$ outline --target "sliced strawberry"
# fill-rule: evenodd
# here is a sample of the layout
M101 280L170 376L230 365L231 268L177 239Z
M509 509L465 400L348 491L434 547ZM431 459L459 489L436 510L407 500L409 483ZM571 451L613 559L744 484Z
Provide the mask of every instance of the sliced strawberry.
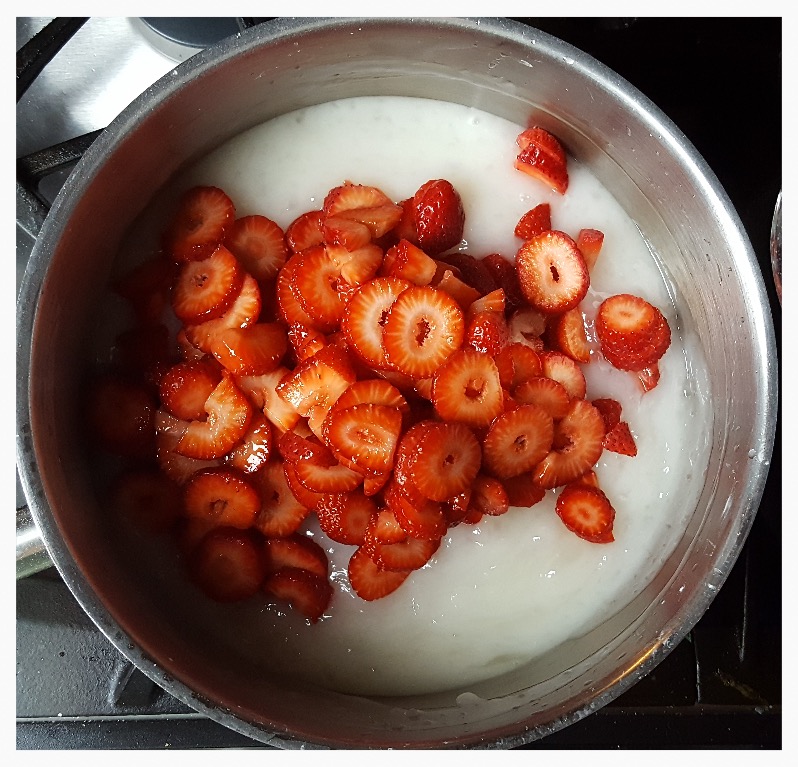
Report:
M377 511L371 518L365 532L364 537L366 546L383 543L394 543L403 541L407 538L407 534L399 524L393 511L389 508L385 508Z
M392 469L394 452L402 427L402 412L397 408L366 403L353 406L348 408L331 410L324 421L323 428L324 439L341 462L362 473L371 473L382 474Z
M393 368L414 378L427 378L455 351L461 346L464 332L464 318L463 311L454 299L444 292L428 286L411 286L401 293L391 306L383 330L383 345L387 359Z
M289 536L297 531L308 515L309 509L297 501L287 482L282 461L275 458L254 476L262 499L262 505L255 521L255 527L267 538Z
M177 452L176 447L188 426L189 422L175 418L165 410L158 410L155 415L156 441L156 460L162 472L168 477L179 485L184 485L198 470L219 466L223 462L219 459L202 460L186 457Z
M204 358L206 353L190 342L187 337L185 329L181 327L176 336L176 341L180 357L185 361L192 361Z
M499 478L512 477L532 470L551 450L554 431L552 417L542 408L535 405L523 405L497 417L490 427L483 443L483 460L485 467L490 473Z
M415 224L413 197L400 201L398 204L402 210L402 213L399 221L390 235L393 244L403 239L407 240L413 244L418 245L418 239Z
M508 494L502 482L485 474L479 474L475 479L470 499L469 510L481 515L500 516L509 510L510 504Z
M176 451L185 456L198 459L208 459L221 458L233 448L246 434L253 412L252 406L247 398L236 385L233 378L225 371L219 383L203 405L208 417L204 420L192 420L177 444Z
M357 290L348 303L342 323L342 329L349 345L363 361L373 368L381 369L389 366L383 347L383 333L389 310L400 294L412 285L409 281L393 277L378 277L368 282Z
M322 348L327 345L326 337L321 331L316 328L300 323L294 323L288 328L287 337L296 358L299 362L310 357Z
M502 386L512 393L518 385L525 381L535 377L541 376L543 371L541 359L537 352L524 344L516 342L512 342L502 349L495 359Z
M186 517L204 519L214 522L219 526L245 529L252 526L261 507L261 498L254 486L241 474L234 469L220 468L209 468L195 473L184 486L184 508Z
M594 466L599 459L603 450L604 422L598 410L586 400L577 399L572 401L568 412L563 419L556 423L554 437L554 448L535 468L534 472L536 481L541 487L549 489L573 482Z
M165 534L174 528L183 511L183 499L179 485L171 480L159 470L148 468L133 468L123 471L114 481L109 492L111 510L141 532L151 536Z
M482 262L491 273L495 281L505 294L506 310L509 313L527 306L527 302L522 290L515 265L501 254L495 253L484 256Z
M544 202L539 204L525 213L516 225L514 232L515 236L525 240L529 239L551 229L551 209L549 203Z
M402 486L394 482L389 484L385 498L389 508L393 513L399 526L407 535L417 539L428 540L438 540L444 535L448 526L448 519L441 503L424 497L414 486L406 484Z
M243 328L234 327L223 330L213 337L210 344L211 352L224 368L236 375L262 375L277 368L288 349L288 338L284 325L277 323L255 323Z
M622 413L622 406L617 400L610 398L598 398L591 401L603 418L605 426L605 433L608 433L620 422Z
M628 294L620 294L608 298L600 305L595 322L595 329L603 355L615 367L621 370L639 371L656 364L670 346L671 339L670 326L661 311L640 297Z
M221 527L209 531L197 544L190 556L188 565L191 578L208 597L219 602L234 602L249 599L259 592L265 576L263 559L257 539L251 532L230 528Z
M554 379L543 376L530 378L518 384L512 391L512 396L519 404L530 405L536 405L547 411L554 421L562 419L570 410L571 397L563 385Z
M436 261L418 247L406 239L401 239L398 243L386 251L383 263L379 271L381 276L390 276L406 280L413 284L421 286L430 284L435 276L438 267Z
M515 507L528 508L542 501L546 493L544 489L537 485L531 473L525 473L512 477L503 479L502 483L507 494L509 505Z
M190 343L207 353L211 353L212 340L223 331L232 328L241 328L246 327L257 322L261 312L262 304L260 289L256 280L251 275L246 275L239 293L223 315L215 319L211 319L194 325L187 325L185 329L187 338Z
M566 390L571 399L583 399L586 394L586 380L579 364L569 357L558 352L548 351L540 355L543 368L543 374L547 377L559 382Z
M127 300L139 321L145 324L161 321L165 309L169 303L169 297L178 269L175 263L159 254L139 264L113 283L113 290Z
M160 401L165 409L177 418L188 421L206 418L205 402L221 381L221 374L217 367L204 360L179 363L171 367L162 377L159 388Z
M372 186L357 184L348 181L343 184L332 188L325 197L322 208L325 215L330 216L349 211L367 209L392 204L391 199L379 188Z
M603 446L605 450L628 456L637 456L637 447L628 423L624 421L621 421L606 433L603 442Z
M604 237L604 233L599 230L587 228L580 230L577 236L576 241L577 246L582 254L589 271L593 269L597 260L603 245Z
M327 216L323 221L322 228L325 244L337 245L351 251L357 250L370 244L372 240L371 231L368 226L345 215Z
M432 401L438 414L443 420L461 422L473 427L486 427L504 410L504 398L497 366L492 357L487 354L471 349L462 349L453 353L434 374L432 386Z
M595 488L600 489L600 484L596 472L592 469L587 471L577 480L573 484L580 484Z
M441 538L431 540L427 539L419 539L408 536L403 541L392 543L378 543L370 554L380 569L388 571L406 571L419 569L428 563L439 548L441 543Z
M469 515L470 501L472 492L471 487L462 493L460 493L448 499L442 505L443 510L448 526L452 527L464 521Z
M98 376L89 386L85 413L89 434L101 448L118 455L135 457L149 455L154 447L156 402L146 386L110 373Z
M284 567L290 567L304 569L326 579L329 571L329 561L325 550L309 536L295 533L287 537L266 539L264 543L265 559L265 566L268 573L276 571Z
M418 245L425 253L434 256L447 250L460 243L463 235L465 215L460 195L449 181L442 179L428 181L417 190L413 198L414 221Z
M472 287L459 277L450 269L445 268L432 280L432 285L438 289L450 295L460 306L464 311L469 309L472 304L481 297L481 293L476 289Z
M276 387L290 372L287 368L281 366L268 373L257 376L234 376L237 385L264 414L268 419L280 432L293 429L300 420L300 416L292 405L277 394Z
M326 465L308 460L295 462L294 467L297 477L304 487L313 492L325 494L336 493L345 493L354 490L363 483L363 474L356 472L349 468L336 462L331 465Z
M332 587L327 578L304 569L286 566L266 576L263 582L263 590L280 600L287 602L293 608L314 623L320 619L328 608L332 599Z
M660 378L660 372L658 364L654 362L654 364L642 369L643 370L635 371L644 392L650 391L657 386Z
M466 490L471 484L478 473L481 462L481 450L477 439L468 427L460 423L443 423L427 421L421 423L418 437L421 448L408 457L407 471L413 483L424 496L432 500L443 501Z
M204 259L209 256L223 240L235 217L235 208L231 199L220 188L209 186L196 186L186 191L179 201L177 209L164 235L164 248L176 262Z
M195 324L219 317L226 311L240 292L246 272L236 258L225 246L219 245L207 258L186 262L181 266L174 285L171 302L174 313L185 324Z
M521 150L514 163L515 168L539 180L560 194L564 194L568 187L567 156L561 143L554 135L540 127L532 127L522 132L518 137L517 142Z
M405 416L409 416L410 408L407 401L398 389L386 380L378 378L379 379L365 379L356 381L350 385L338 399L333 407L333 410L340 410L363 404L381 405L398 409Z
M225 459L226 463L236 469L246 474L250 474L259 471L270 458L272 451L272 427L269 421L260 413L254 413L249 426L240 443L229 452Z
M559 315L552 317L547 324L547 335L551 346L577 362L585 364L591 362L591 346L587 336L583 314L580 309L577 307Z
M381 569L369 555L368 550L360 546L351 557L348 566L348 579L353 590L362 600L371 601L383 598L396 591L405 581L412 571L393 571Z
M538 352L543 351L545 346L542 337L545 333L548 322L547 317L534 309L527 307L513 311L508 321L508 328L511 342L523 344Z
M248 272L260 282L264 282L274 279L282 266L287 260L289 252L282 229L273 220L261 215L250 215L236 219L227 232L224 243Z
M506 298L503 288L498 288L482 296L471 304L469 308L469 315L475 315L482 312L492 312L504 314L506 310Z
M291 290L315 326L327 332L337 328L344 313L344 304L335 288L335 282L341 278L341 269L331 260L324 246L315 246L304 251L296 257L291 277Z
M345 284L333 284L342 299L343 288L349 287L354 292L355 288L375 277L383 262L383 249L374 243L370 243L352 252L338 245L326 245L326 251L327 255L333 263L340 271L341 278Z
M294 464L301 461L308 461L322 465L332 465L337 462L329 449L315 438L312 434L304 434L300 428L296 430L289 430L280 435L276 445L278 453L284 461Z
M531 306L545 314L559 314L576 307L586 295L589 285L589 274L583 258L572 238L559 230L548 230L526 241L516 254L516 265L519 281L524 295Z
M473 312L469 311L464 340L464 345L495 358L509 342L509 329L503 311L485 311Z
M299 323L307 327L315 327L316 322L304 309L298 298L294 293L293 280L295 268L300 261L301 256L297 254L289 258L283 267L278 272L275 291L279 318L283 320L289 326Z
M387 472L383 473L371 473L364 476L363 483L363 492L368 497L376 496L384 488L391 476L391 472Z
M378 240L393 230L401 220L403 213L402 207L389 201L384 204L370 207L358 208L341 211L325 219L325 227L330 220L347 219L368 227L371 239Z
M567 528L583 539L595 543L609 543L615 540L612 531L615 512L606 496L600 489L581 484L570 484L561 491L556 503L555 510Z
M323 240L322 222L324 215L322 211L309 211L297 217L287 228L285 234L285 241L294 254L313 246L322 244Z
M331 540L348 545L362 545L365 540L365 533L372 516L377 513L377 508L374 502L361 491L355 490L351 492L330 494L324 495L316 507L316 512L321 528Z
M436 259L439 265L444 264L454 268L454 273L459 279L479 293L480 297L499 289L500 285L494 277L491 271L481 258L477 258L465 252L456 251L449 253L436 255Z
M283 469L286 482L292 494L298 503L309 510L314 510L323 497L322 493L316 492L308 489L299 479L296 469L296 465L287 461L283 461Z

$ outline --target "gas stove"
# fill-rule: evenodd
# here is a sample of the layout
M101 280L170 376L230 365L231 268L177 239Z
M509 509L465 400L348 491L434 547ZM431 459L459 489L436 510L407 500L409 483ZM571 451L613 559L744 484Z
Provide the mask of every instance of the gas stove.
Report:
M781 19L526 18L517 20L554 35L591 54L635 85L677 124L713 168L737 208L759 260L771 304L780 356L781 308L772 277L769 246L773 211L781 186ZM781 744L781 440L779 428L766 489L749 538L725 585L701 621L655 670L612 703L583 720L522 749L780 748ZM88 619L52 567L16 582L17 620L16 732L18 749L176 749L269 748L204 717L170 696L129 663ZM86 19L17 18L17 50L44 28L60 32L42 48L46 64L17 104L18 180L24 181L17 203L17 287L37 232L37 215L43 215L83 149L137 94L200 49L263 19L156 19L97 17ZM745 120L744 135L758 156L755 164L740 139L741 94L753 92L768 108ZM25 505L18 483L17 507Z

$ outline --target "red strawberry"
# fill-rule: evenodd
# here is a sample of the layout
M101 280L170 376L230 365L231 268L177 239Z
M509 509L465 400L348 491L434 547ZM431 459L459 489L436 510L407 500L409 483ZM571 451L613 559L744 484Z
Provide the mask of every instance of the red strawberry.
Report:
M398 389L386 380L378 378L379 379L366 379L354 381L338 399L332 409L337 410L345 409L362 404L370 404L390 407L398 409L405 416L409 416L410 408L405 398Z
M286 482L293 496L299 504L309 510L314 510L324 494L307 489L299 479L296 469L296 465L285 460L282 464Z
M169 303L169 296L178 268L175 263L162 256L158 255L143 262L132 269L116 281L113 285L114 291L127 300L134 311L138 320L145 324L160 322L165 308Z
M340 269L329 257L324 246L315 246L304 251L296 256L290 283L293 294L298 300L306 314L312 319L312 324L324 331L330 331L337 328L344 313L344 304L335 288L336 281L340 279L341 273Z
M187 190L179 201L177 209L164 235L164 249L178 262L203 259L209 256L223 240L235 217L235 208L233 202L221 189L210 186L198 186Z
M355 288L375 277L383 262L383 251L378 245L370 243L352 252L338 245L326 245L326 254L340 271L341 280L333 283L341 299L345 288L349 288L353 293Z
M482 296L500 289L500 285L495 279L491 271L481 258L477 258L467 253L457 251L436 256L437 263L453 267L454 274L463 282L478 292Z
M299 362L310 357L322 348L327 345L326 337L321 331L311 326L305 325L301 323L294 323L288 328L287 337L296 358Z
M522 132L517 138L517 142L521 150L514 163L515 168L541 181L559 193L564 195L568 186L567 159L565 151L559 140L551 133L540 127L533 127Z
M221 316L229 307L240 291L246 273L234 255L221 244L207 258L186 262L181 266L174 285L171 302L175 315L185 324L195 324Z
M377 187L357 184L347 181L342 185L335 187L328 192L323 203L323 211L326 216L333 216L345 212L372 208L392 204L390 198Z
M591 359L591 347L587 337L583 315L580 309L577 307L559 315L552 317L547 324L547 336L553 348L561 352L577 362L585 364L589 363Z
M577 483L566 486L561 492L556 503L555 510L567 528L583 539L595 543L611 543L614 539L612 531L615 512L606 496L600 489Z
M286 537L296 532L305 520L309 512L308 508L299 503L291 491L286 479L282 461L274 458L261 471L254 475L256 483L262 499L262 505L255 521L255 526L265 537Z
M205 403L221 380L221 374L216 366L204 360L178 363L167 370L161 379L159 389L160 400L165 409L177 418L188 421L204 419L206 416Z
M292 608L296 610L314 623L320 619L329 606L332 598L332 587L327 578L301 568L289 567L284 567L266 576L263 585L263 590L281 600L289 603Z
M468 427L460 423L442 423L430 421L424 421L419 424L418 438L420 449L410 455L407 462L407 473L415 486L427 499L443 501L466 490L470 486L477 474L481 463L481 451L477 439Z
M393 368L414 378L428 378L461 345L464 332L464 314L456 301L444 292L428 286L411 286L402 292L391 306L383 330L383 345L387 359Z
M442 506L448 527L452 527L465 521L470 514L469 510L472 491L470 488L462 493L456 495L444 502Z
M421 249L406 239L401 239L398 243L386 251L383 263L379 270L379 274L383 276L390 276L406 280L418 286L428 285L434 278L438 267L437 263Z
M523 343L513 342L504 347L496 357L496 363L502 386L512 393L519 384L525 381L542 375L542 363L539 354Z
M639 380L644 392L650 391L657 386L660 378L659 364L655 363L654 364L635 372Z
M261 507L261 498L254 486L241 474L235 470L223 468L208 468L195 473L184 486L184 507L186 516L215 522L218 526L245 529L252 526Z
M461 422L473 427L486 427L504 410L504 398L497 367L492 357L487 354L471 349L461 349L450 356L446 361L434 374L432 386L432 401L438 414L443 420Z
M266 572L274 572L284 567L290 567L304 569L326 579L329 571L329 561L325 550L309 536L296 533L286 537L265 539L264 544Z
M494 312L504 314L506 310L506 298L503 288L498 288L485 294L471 304L469 308L469 315L475 315L481 312Z
M668 323L660 310L638 296L627 294L619 294L611 297L602 302L597 313L595 327L602 353L613 366L621 370L639 371L656 364L670 345L671 335Z
M426 253L433 256L443 252L456 245L462 240L465 218L462 201L458 193L448 180L439 179L428 181L417 190L413 198L414 221L418 245Z
M297 478L305 488L315 493L327 494L332 493L346 493L354 490L363 483L363 475L343 465L334 462L330 465L309 460L295 462L294 467Z
M300 419L300 415L292 405L276 393L276 387L291 372L286 368L281 366L268 373L257 376L234 376L237 385L264 414L272 424L282 431L293 429Z
M188 421L176 419L164 410L158 410L155 415L156 435L156 459L159 467L164 474L179 485L183 485L199 470L218 466L222 463L220 459L214 459L202 460L186 457L177 452L176 448L188 425Z
M549 351L540 355L543 368L543 374L547 377L559 382L566 390L571 399L583 399L586 394L586 380L579 364L569 357L558 352Z
M336 213L325 220L325 228L331 220L338 221L342 219L347 219L367 227L371 239L378 240L394 229L401 220L403 212L401 207L389 201L385 204L369 207L348 209Z
M110 507L119 517L124 519L140 532L149 535L159 535L169 532L175 525L183 510L183 500L181 491L179 486L158 469L144 468L132 468L126 470L115 479L109 493L110 499Z
M515 236L525 240L527 240L541 233L551 229L551 213L550 204L545 202L539 204L524 214L516 225L514 232Z
M600 413L604 421L605 427L605 433L609 433L621 420L622 408L621 404L617 400L610 398L599 398L592 400L592 403Z
M628 422L621 421L606 433L603 442L603 446L605 450L629 456L633 456L637 455L637 447L630 429Z
M353 590L362 600L371 601L383 598L397 590L404 582L412 571L393 571L381 569L369 555L368 550L360 546L354 553L350 559L348 567L348 577Z
M509 342L509 330L503 311L486 311L472 312L470 309L465 332L464 344L476 350L495 358Z
M402 412L397 408L366 403L357 405L344 409L331 410L324 421L323 430L325 441L339 460L346 465L362 473L371 473L382 474L390 470L393 464L393 457L402 426Z
M546 491L535 483L533 475L529 472L513 477L503 479L502 483L507 494L508 500L510 506L526 508L530 507L542 501L545 496Z
M604 422L598 410L586 400L578 399L572 401L568 412L563 419L556 423L554 434L554 448L537 466L534 471L536 482L542 487L548 489L567 484L576 480L595 465L603 452Z
M301 324L307 327L312 328L316 326L316 322L305 310L295 294L293 284L294 271L302 256L297 254L289 258L283 267L279 270L275 288L278 316L288 325Z
M481 515L500 516L509 510L509 497L503 483L492 477L480 473L475 480L469 506L470 511Z
M450 295L460 306L464 310L469 309L472 304L481 297L480 292L469 285L459 277L450 269L444 268L440 274L433 279L432 285L438 289Z
M236 219L227 232L224 243L248 272L260 282L265 282L275 278L279 270L286 261L289 253L282 229L273 220L261 215L250 215Z
M433 540L425 539L419 539L408 536L402 541L391 543L378 543L370 553L371 557L382 570L403 572L419 569L428 563L441 545L441 537Z
M285 234L285 241L294 254L313 246L322 244L323 240L322 222L324 215L322 211L309 211L297 217L287 228Z
M272 427L267 419L261 413L254 413L248 429L244 435L241 442L228 453L225 459L226 463L246 474L251 474L261 469L270 458L272 451Z
M589 271L593 269L600 253L604 239L604 233L595 229L583 229L579 231L576 240L577 246L582 254Z
M394 543L402 541L407 538L407 534L400 526L393 511L389 508L381 509L372 516L366 529L365 536L365 545L368 546L381 543Z
M534 404L544 409L556 421L562 419L569 412L571 400L568 392L562 384L555 380L544 376L530 378L518 384L512 391L513 398L520 404Z
M364 495L362 491L356 490L346 493L324 494L315 509L321 528L331 540L348 545L361 545L365 539L365 533L371 519L377 512L377 508L374 502Z
M491 425L483 444L483 464L490 473L499 478L512 477L532 470L551 450L554 432L552 418L544 409L535 405L524 405L499 415Z
M237 375L259 375L270 372L277 368L288 349L287 333L280 323L255 323L244 328L232 327L219 332L210 342L211 354L229 371Z
M526 241L519 250L516 257L516 265L519 281L524 295L532 307L546 314L559 314L576 307L586 295L589 285L589 274L583 258L572 238L559 230L548 230Z
M407 484L401 486L394 481L389 486L385 496L388 507L394 514L397 524L407 535L417 539L428 540L439 540L445 533L448 525L448 521L443 508L439 502L425 498L413 485Z
M250 532L222 527L209 531L195 546L190 556L188 565L191 578L208 597L218 602L233 602L246 600L258 593L265 576L262 554L257 540Z
M503 289L505 296L506 310L509 314L528 305L520 285L517 271L515 266L510 260L499 254L490 254L483 257L482 262L490 272L498 286Z

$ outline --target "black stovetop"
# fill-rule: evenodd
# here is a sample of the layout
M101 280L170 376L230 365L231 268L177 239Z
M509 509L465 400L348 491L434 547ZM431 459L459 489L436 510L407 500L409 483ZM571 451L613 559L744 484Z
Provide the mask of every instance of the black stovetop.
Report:
M771 305L781 360L781 309L770 270L769 237L774 206L782 184L781 123L781 18L650 19L646 18L519 19L568 42L596 57L640 89L679 126L716 173L737 209L759 260ZM585 719L524 748L779 748L781 744L781 575L781 435L779 427L765 494L747 542L727 581L701 621L658 667L615 701ZM127 749L260 748L266 747L201 716L160 689L125 660L85 616L54 569L17 582L17 749Z

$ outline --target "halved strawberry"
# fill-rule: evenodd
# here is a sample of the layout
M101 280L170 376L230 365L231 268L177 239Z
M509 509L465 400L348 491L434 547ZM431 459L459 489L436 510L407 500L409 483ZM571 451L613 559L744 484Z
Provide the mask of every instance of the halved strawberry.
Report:
M405 581L412 571L394 571L381 569L374 560L370 557L367 549L361 546L354 552L349 561L348 568L348 578L353 591L363 600L370 601L383 598L396 591Z
M331 540L348 545L362 545L365 539L365 532L373 515L377 514L377 508L373 500L369 499L360 489L349 492L323 495L316 507L316 512L321 528Z
M402 486L397 482L393 482L388 485L385 497L388 508L392 511L399 526L407 535L417 539L428 540L438 540L444 535L448 526L448 520L441 503L424 497L413 485L409 484Z
M327 578L329 569L329 561L325 550L315 541L306 535L295 533L286 537L265 539L264 546L266 572L273 572L285 567L291 567L303 569L313 573L323 578Z
M236 385L232 377L226 371L222 373L221 380L203 405L208 417L204 420L192 420L177 444L176 451L190 458L205 459L221 458L237 444L246 434L252 415L252 406L247 398Z
M308 211L298 216L287 228L285 234L285 241L294 254L313 246L322 244L323 240L322 222L324 215L322 211Z
M233 202L223 190L212 186L196 186L186 191L178 202L177 209L164 234L164 249L178 262L203 259L210 255L223 240L235 217L235 208Z
M479 442L468 427L460 423L445 423L425 421L418 424L419 428L418 438L420 449L412 453L408 458L406 470L415 487L427 498L432 500L443 501L469 488L479 470L482 456Z
M272 427L269 421L260 413L254 413L247 430L240 443L233 448L227 455L225 459L226 463L244 473L249 474L259 471L271 457L272 451Z
M628 423L624 421L621 421L606 433L603 442L603 446L605 450L628 456L637 456L637 447Z
M224 243L248 272L260 282L265 282L275 278L279 270L286 261L289 253L283 231L277 223L262 215L248 215L235 220L227 231Z
M471 349L462 349L453 353L434 374L432 385L432 401L438 414L443 420L461 422L473 427L486 427L504 410L504 398L497 366L492 357L485 353Z
M568 187L567 158L564 148L558 139L548 131L539 127L532 127L522 132L517 138L517 142L521 150L514 163L515 168L541 181L559 193L564 194Z
M464 331L464 318L463 311L454 299L446 293L428 286L411 286L402 292L391 306L383 330L383 346L387 360L393 368L414 378L427 378L455 351L461 347Z
M464 345L495 358L509 342L509 329L503 311L485 311L473 312L469 310L464 339Z
M169 296L178 268L175 263L159 254L140 263L113 283L113 290L127 300L139 321L145 324L161 321L164 310L169 303Z
M615 512L606 496L600 489L577 483L566 486L561 492L556 502L555 511L569 530L585 540L595 543L609 543L615 540L612 531Z
M509 510L510 504L508 494L502 482L485 474L479 474L474 481L473 489L470 497L469 510L481 515L500 516Z
M538 376L527 379L518 384L512 391L512 395L516 402L523 404L532 404L543 408L556 421L562 419L568 412L570 408L571 398L568 392L562 384L554 379L543 376Z
M382 405L365 403L342 409L331 410L326 417L322 427L325 441L339 460L346 465L362 473L371 473L382 474L392 469L394 452L402 429L402 413L398 408Z
M483 443L483 464L490 473L499 478L512 477L532 470L551 450L554 432L553 421L548 412L536 405L529 404L501 414L492 423Z
M223 330L213 337L210 343L211 352L224 368L237 375L259 375L270 372L277 368L288 349L288 340L286 330L281 323L254 323L244 328L234 327Z
M418 247L406 239L402 239L386 251L382 265L379 270L379 274L383 276L390 276L403 279L420 286L430 284L435 276L438 266L435 260Z
M160 400L164 408L177 418L188 421L206 418L205 403L221 380L221 373L215 365L203 360L178 363L168 369L161 379L159 389Z
M263 583L263 590L281 600L289 603L291 607L299 612L314 623L320 619L329 606L332 598L332 587L327 578L304 569L286 566L267 575Z
M551 209L549 203L545 202L539 204L525 213L516 225L514 232L515 236L525 240L530 239L535 236L551 229Z
M508 500L510 506L526 508L530 507L542 501L547 492L535 482L532 474L528 472L512 477L503 479L502 483L507 494Z
M183 500L180 487L157 468L138 467L125 470L115 479L109 492L110 507L115 514L124 519L136 529L147 535L162 535L172 530L183 511Z
M482 262L490 272L498 286L505 292L506 313L511 313L528 305L522 290L514 263L498 253L485 255Z
M209 598L221 602L231 602L242 601L252 597L260 591L265 575L263 559L257 538L247 531L224 527L219 527L205 534L191 552L188 563L190 577Z
M389 310L400 294L412 285L409 281L393 277L378 277L359 287L347 304L342 323L342 329L349 345L367 364L374 368L380 369L388 367L388 363L383 346L383 331Z
M337 328L344 314L344 304L335 288L335 282L341 278L341 270L327 254L326 248L322 246L314 246L297 255L292 272L290 285L293 294L298 300L306 314L313 320L312 324L324 331L330 331Z
M195 473L184 486L184 514L189 517L209 520L220 526L244 529L251 527L261 507L261 498L254 486L241 474L234 469L220 468L208 468Z
M589 271L593 269L600 253L604 239L604 233L599 230L587 228L580 230L577 236L576 241L577 246L582 254Z
M586 295L589 285L589 274L583 258L572 237L558 230L548 230L526 241L516 254L516 267L520 284L524 295L532 307L546 314L559 314L576 307Z
M419 539L407 536L404 540L392 543L378 543L370 553L372 558L382 570L391 571L406 571L419 569L427 564L440 547L441 538L433 539Z
M301 504L294 496L287 482L282 460L274 458L261 471L254 475L257 487L262 499L262 505L253 525L267 538L288 536L296 532L309 514L309 508Z
M450 182L444 179L429 180L417 190L413 197L413 210L416 235L419 247L426 253L433 256L443 252L460 243L463 235L465 216L462 201L459 194Z
M547 377L559 382L566 390L571 399L583 399L586 394L586 380L580 366L572 358L558 352L548 351L540 354L543 370L543 374Z
M185 324L195 324L221 316L229 307L240 291L245 275L245 271L235 256L224 245L220 245L207 257L200 260L193 260L182 264L174 285L171 302L174 313Z
M604 422L598 410L586 400L573 400L567 414L555 425L554 438L554 448L534 469L535 480L541 487L548 489L567 484L577 479L588 470L592 468L599 459L603 450Z
M542 363L538 353L526 345L518 342L513 342L506 345L495 358L502 386L508 391L512 393L518 385L525 381L542 375Z
M613 366L620 370L639 371L656 364L670 346L671 338L670 328L666 319L659 309L640 297L628 294L619 294L606 299L600 305L595 322L595 329L603 355Z
M585 364L591 362L591 346L587 336L583 314L578 306L560 315L552 317L547 324L547 336L552 347L566 355L575 361Z

